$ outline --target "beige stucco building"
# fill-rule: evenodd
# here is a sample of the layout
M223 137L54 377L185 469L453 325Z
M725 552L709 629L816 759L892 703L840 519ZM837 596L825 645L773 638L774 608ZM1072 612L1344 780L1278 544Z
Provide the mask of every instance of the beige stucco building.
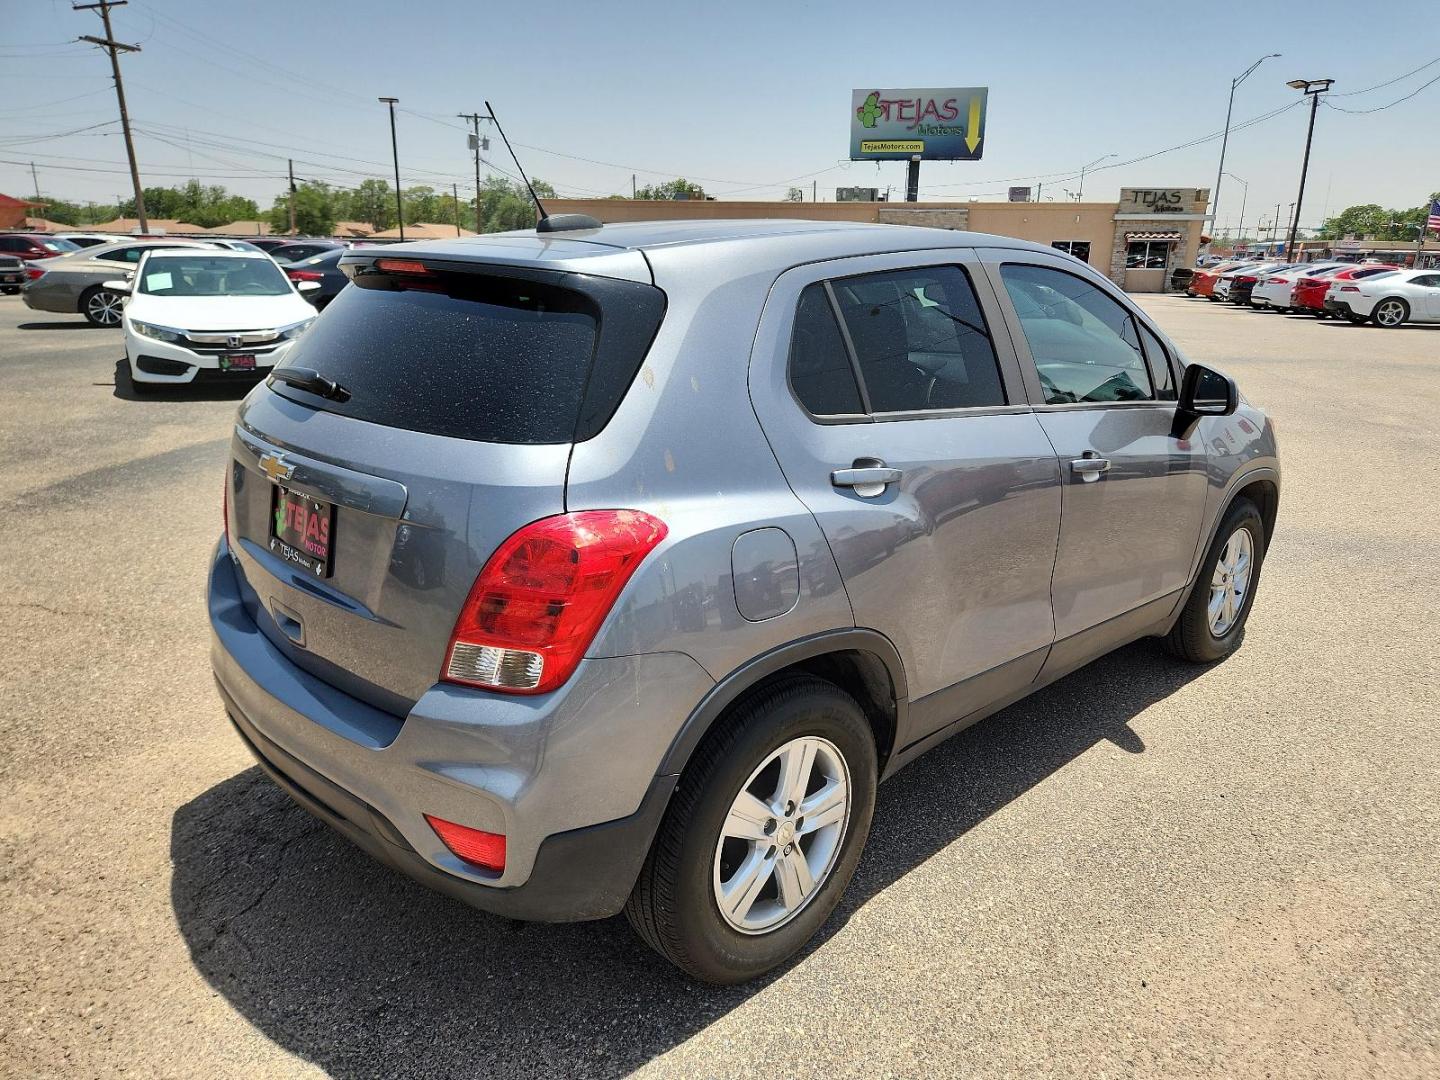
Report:
M581 199L547 200L547 210L588 214L604 222L673 219L800 218L814 220L876 222L994 233L1056 247L1076 255L1129 291L1163 291L1170 269L1193 266L1199 251L1209 188L1124 188L1118 202L968 202L946 203L847 202L647 201L620 199Z

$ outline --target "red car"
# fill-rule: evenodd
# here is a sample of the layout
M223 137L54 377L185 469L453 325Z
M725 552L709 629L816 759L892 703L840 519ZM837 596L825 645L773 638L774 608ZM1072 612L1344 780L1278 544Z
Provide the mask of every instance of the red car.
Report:
M1384 272L1396 270L1401 267L1388 264L1366 263L1322 277L1300 277L1296 282L1293 295L1292 311L1324 318L1330 314L1324 309L1324 301L1327 290L1333 282L1358 280Z
M0 254L17 256L23 260L32 260L49 258L81 250L80 246L70 241L42 234L14 233L0 233Z
M1215 265L1204 269L1196 269L1186 290L1186 294L1194 297L1205 297L1213 299L1213 293L1216 282L1221 275L1243 264L1234 262Z

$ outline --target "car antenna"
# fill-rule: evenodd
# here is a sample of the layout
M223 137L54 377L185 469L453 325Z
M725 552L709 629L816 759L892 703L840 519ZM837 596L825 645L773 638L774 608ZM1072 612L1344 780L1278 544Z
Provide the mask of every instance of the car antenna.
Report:
M552 232L568 230L600 228L602 223L589 215L573 214L550 215L537 195L509 141L490 103L484 101L489 120L494 123L539 213L539 220L536 226L536 232Z

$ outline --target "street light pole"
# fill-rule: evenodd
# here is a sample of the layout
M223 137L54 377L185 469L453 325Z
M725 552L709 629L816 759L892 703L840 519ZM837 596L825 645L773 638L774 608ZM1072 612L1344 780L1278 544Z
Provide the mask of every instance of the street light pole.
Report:
M1217 170L1217 178L1211 200L1212 230L1214 221L1218 220L1218 202L1222 178L1224 174L1224 165L1233 110L1234 97L1237 87L1268 59L1279 58L1282 54L1269 54L1258 59L1232 81L1219 163Z
M1088 170L1102 161L1117 157L1119 154L1111 153L1098 158L1084 166L1080 169L1079 184L1076 199L1077 203L1083 201L1083 191L1085 175Z
M1300 90L1311 99L1311 109L1297 199L1294 206L1286 248L1287 259L1293 253L1297 234L1299 217L1301 213L1316 116L1321 95L1328 90L1335 80L1326 78L1313 80L1292 80L1286 84L1292 88Z
M392 142L396 191L397 217L400 239L403 243L404 237L403 208L400 184L400 173L398 163L398 146L396 138L395 107L399 99L392 97L379 97L379 102L388 104Z
M1246 205L1248 198L1248 182L1234 174L1226 172L1223 175L1229 176L1239 182L1243 185L1242 201L1242 205L1240 213L1240 222L1237 228L1237 243L1243 240L1243 222Z

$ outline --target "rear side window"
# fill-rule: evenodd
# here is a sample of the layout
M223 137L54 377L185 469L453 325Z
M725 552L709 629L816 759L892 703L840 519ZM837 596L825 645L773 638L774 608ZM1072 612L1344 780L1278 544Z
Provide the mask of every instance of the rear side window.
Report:
M831 284L872 412L876 414L1003 406L1006 399L993 345L969 279L961 268L942 264L835 279Z
M387 426L470 440L514 444L557 444L590 437L604 427L638 370L663 316L664 298L659 289L635 283L551 273L517 276L436 270L414 278L360 272L353 288L344 289L291 351L281 366L312 368L350 392L345 402L323 398L278 382L272 389L324 410ZM566 278L576 281L575 289L558 284Z
M789 373L792 389L803 406L813 415L821 417L863 413L863 408L850 357L823 284L812 284L803 291L799 300L792 337Z

